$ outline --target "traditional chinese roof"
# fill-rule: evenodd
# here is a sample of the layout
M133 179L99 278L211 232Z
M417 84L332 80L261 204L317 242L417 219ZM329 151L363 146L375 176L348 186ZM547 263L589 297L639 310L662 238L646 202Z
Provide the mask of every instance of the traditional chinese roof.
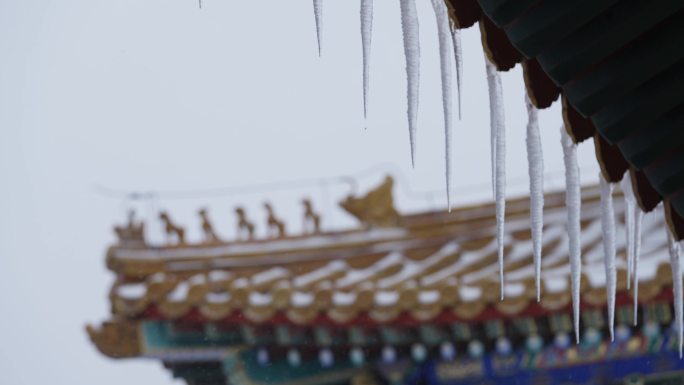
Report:
M561 96L566 128L577 143L593 137L597 150L596 154L604 175L609 181L618 182L628 169L642 209L649 212L664 200L668 222L680 239L684 238L684 134L681 127L684 122L684 52L680 49L684 44L684 26L681 22L684 10L684 1L670 0L657 2L601 0L591 1L491 0L448 0L456 27L465 28L479 22L483 46L488 57L503 72L521 62L529 98L539 108L546 108Z
M505 244L506 300L499 301L494 205L487 204L456 209L451 212L430 212L400 216L396 225L347 231L315 234L277 239L159 247L117 245L110 249L107 258L108 267L118 275L110 294L113 317L125 319L183 319L226 320L237 323L352 324L356 323L439 322L487 317L506 317L530 311L539 313L568 308L570 299L564 192L547 194L544 217L542 301L536 304L529 218L529 201L527 197L512 200L508 202ZM598 187L583 188L582 224L583 270L582 299L587 306L604 306L606 298ZM644 221L640 276L640 300L645 301L659 294L671 282L664 222L660 214ZM624 290L625 268L623 205L620 197L616 201L619 284Z

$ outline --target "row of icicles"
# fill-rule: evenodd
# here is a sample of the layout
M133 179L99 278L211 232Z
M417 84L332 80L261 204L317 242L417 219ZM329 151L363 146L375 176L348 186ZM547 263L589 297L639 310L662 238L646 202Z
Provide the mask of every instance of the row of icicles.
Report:
M436 19L438 33L444 119L447 205L451 210L450 146L453 121L453 77L452 60L455 59L459 119L461 115L462 50L460 32L450 20L445 0L431 0ZM504 300L504 274L503 263L504 255L505 173L505 119L501 78L494 65L485 57L490 108L492 183L496 215L496 237L498 244L498 256L501 297ZM560 127L565 166L567 222L571 276L572 302L575 339L579 342L581 255L581 199L580 180L576 146L564 127ZM543 158L537 110L526 97L528 117L526 144L530 185L530 212L537 301L542 297L540 287L544 196L543 191ZM415 0L399 0L400 7L407 78L408 123L412 165L415 165L415 149L420 76L420 54L419 25ZM601 221L602 225L610 338L614 340L614 321L616 290L616 271L615 220L612 197L613 186L601 176ZM637 205L628 174L622 182L626 207L625 215L627 248L628 288L634 289L634 322L637 323L638 271L643 213ZM668 231L668 240L673 282L675 318L680 358L682 354L684 325L683 316L682 280L680 266L679 245ZM363 101L364 119L367 115L371 42L372 38L373 0L361 0L360 8L363 66ZM313 0L318 50L321 55L322 19L322 0Z

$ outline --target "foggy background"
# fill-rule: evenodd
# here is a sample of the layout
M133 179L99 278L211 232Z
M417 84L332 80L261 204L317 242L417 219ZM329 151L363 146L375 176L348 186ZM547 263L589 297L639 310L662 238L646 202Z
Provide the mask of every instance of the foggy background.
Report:
M444 208L444 140L436 27L430 1L418 0L422 61L416 168L411 169L406 114L406 83L398 0L375 0L368 122L363 121L359 2L323 0L323 57L317 56L312 0L262 1L204 0L201 11L196 0L0 0L0 297L0 374L6 384L172 384L171 376L157 361L140 359L117 361L103 357L88 340L83 326L101 322L109 316L107 293L114 276L104 268L104 249L115 240L110 227L125 220L126 209L132 205L143 215L155 215L158 208L168 209L173 219L186 227L191 240L200 236L196 209L207 206L219 234L230 240L234 233L233 206L243 205L262 231L265 216L260 203L269 199L294 233L299 231L301 220L300 198L309 195L322 214L324 231L357 225L335 203L352 191L338 176L357 176L359 193L379 182L387 171L397 176L396 194L400 212ZM487 83L478 26L463 31L463 119L456 122L453 138L453 181L456 204L491 200ZM525 138L526 116L521 66L503 74L507 128L508 196L527 194ZM564 186L559 130L561 117L558 103L540 113L547 188ZM598 171L591 142L580 145L580 164L583 182L596 181ZM251 188L244 194L228 194L228 188L304 180L295 189ZM115 191L157 191L157 199L131 203ZM159 239L157 222L147 222L150 238Z

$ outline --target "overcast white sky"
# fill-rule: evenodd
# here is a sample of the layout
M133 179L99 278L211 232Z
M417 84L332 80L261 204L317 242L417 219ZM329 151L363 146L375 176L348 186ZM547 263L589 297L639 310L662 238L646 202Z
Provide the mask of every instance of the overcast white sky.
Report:
M0 382L10 384L170 384L170 376L157 361L112 361L101 356L88 341L83 325L101 321L108 316L107 291L114 277L104 268L104 250L113 240L111 225L124 220L125 202L96 193L94 185L137 190L205 189L354 174L381 165L360 180L362 188L382 179L382 170L400 172L403 183L397 190L400 209L405 211L444 206L443 136L436 29L430 1L418 0L422 53L421 93L416 169L410 167L406 111L404 65L398 0L377 0L375 10L368 130L363 130L358 2L324 0L323 58L317 57L311 0L205 1L201 11L196 0L0 0L0 269ZM463 120L457 123L453 138L456 202L490 199L489 116L484 64L478 28L464 31ZM309 194L324 212L324 228L354 225L333 203L349 191L345 185L331 184L328 196L315 184L288 191L255 192L247 195L173 200L160 195L159 206L166 208L196 236L196 208L207 204L221 234L232 235L232 207L243 203L259 222L263 216L259 203L268 198L296 230L300 215L299 197ZM525 111L520 67L503 75L507 117L509 196L526 192ZM562 160L559 140L560 110L558 104L541 114L546 171L556 174L546 185L562 186ZM596 180L597 169L591 144L579 146L583 180ZM439 191L434 201L419 200L405 194L406 186L415 191Z

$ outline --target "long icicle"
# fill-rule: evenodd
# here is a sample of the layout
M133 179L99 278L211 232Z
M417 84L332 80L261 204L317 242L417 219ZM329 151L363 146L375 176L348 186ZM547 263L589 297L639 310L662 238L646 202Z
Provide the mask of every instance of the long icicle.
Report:
M541 295L541 256L542 250L543 216L544 199L543 190L543 158L541 140L538 119L538 112L535 106L531 102L528 96L526 96L526 105L528 114L527 135L526 139L530 190L530 202L531 206L530 211L531 231L533 242L533 256L535 268L535 282L537 301L540 301Z
M630 290L630 285L633 279L634 258L635 234L635 211L636 202L632 191L631 180L628 171L622 179L621 185L625 207L624 215L626 234L626 243L627 275L627 289Z
M643 219L643 211L637 206L635 212L634 249L633 276L633 296L634 312L633 316L634 322L634 326L636 326L638 322L638 299L639 277L639 261L641 245L641 227Z
M314 14L315 18L318 53L319 57L321 56L322 38L322 24L323 0L313 0Z
M498 99L497 93L501 88L501 81L495 67L489 62L487 57L485 56L486 65L490 107L490 159L491 171L492 193L493 199L496 199L497 190L496 189L496 143L498 127L498 121L497 106L495 105Z
M505 146L506 142L504 120L502 115L497 133L496 168L497 179L496 200L496 214L497 230L498 256L500 267L500 276L501 300L504 299L504 237L505 213L505 204L506 206L505 195L506 182L505 173ZM501 110L500 112L503 116L503 103L501 103Z
M676 329L677 330L679 355L682 359L682 351L684 336L684 319L683 315L684 307L683 301L684 302L682 286L682 278L680 262L680 245L674 238L668 228L668 239L670 259L672 273L674 302Z
M444 119L445 140L446 184L447 206L449 211L451 211L451 138L453 121L452 104L453 106L452 94L453 73L451 63L451 54L450 49L452 49L451 41L450 22L446 5L444 0L431 0L436 18L438 33L440 60L442 95Z
M420 58L419 25L416 7L415 0L400 0L400 5L402 24L404 48L406 62L407 80L407 92L408 106L407 110L411 152L411 158L412 166L415 166L416 135L417 127L417 119L419 96L420 70Z
M457 91L458 97L458 116L460 121L462 116L461 111L461 95L462 73L463 67L462 52L461 33L459 29L452 23L451 31L452 37L452 41L455 58L456 72Z
M369 83L370 59L372 35L373 7L373 0L361 0L360 14L361 24L362 49L363 59L363 101L364 119L367 118L368 95Z
M616 260L615 237L615 224L613 200L612 195L614 186L601 175L599 175L601 192L601 221L603 237L604 258L606 279L606 284L608 308L608 318L611 341L615 340L614 339L615 297L616 297Z
M501 78L494 65L485 57L489 93L490 109L491 140L492 154L492 173L493 189L496 205L496 219L500 289L501 298L503 301L505 295L504 280L504 237L505 212L505 119Z
M564 126L561 126L561 140L564 156L566 188L567 228L569 236L569 253L571 272L571 280L573 311L573 323L576 343L579 343L580 299L580 291L582 262L581 257L581 233L580 229L581 213L581 198L580 179L576 146L571 138L568 134Z
M630 175L628 171L623 178L621 185L623 192L625 207L626 238L628 270L627 281L627 287L630 288L630 282L631 280L633 291L633 322L635 327L638 322L638 263L641 240L641 224L643 216L643 212L637 206Z

